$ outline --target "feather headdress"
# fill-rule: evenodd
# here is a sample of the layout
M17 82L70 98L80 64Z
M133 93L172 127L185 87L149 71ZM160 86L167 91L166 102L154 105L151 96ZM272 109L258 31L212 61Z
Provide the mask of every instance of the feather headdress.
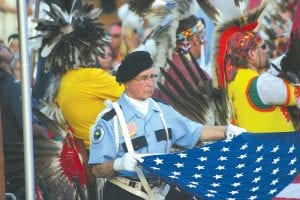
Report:
M160 74L160 67L164 68L169 65L167 65L166 58L171 58L172 53L176 45L176 31L178 26L179 20L187 17L191 14L195 4L194 0L153 0L149 1L139 0L129 0L129 9L136 13L138 15L147 19L152 30L143 43L143 45L147 46L147 41L151 39L155 40L155 46L157 50L152 50L144 49L147 51L156 53L152 56L154 63L154 68L156 73ZM152 47L154 45L148 45Z
M228 41L230 37L234 34L238 32L244 32L251 31L255 30L258 26L258 19L261 15L269 1L265 1L260 7L252 11L245 15L234 18L223 23L218 24L215 29L215 35L212 64L212 71L213 83L215 87L219 87L223 90L226 86L226 79L225 58L227 51Z
M51 69L54 74L62 75L69 69L73 69L82 66L89 66L95 64L96 55L104 56L103 44L108 42L111 40L105 34L103 26L98 20L99 15L101 14L101 10L98 8L94 8L93 5L84 5L82 9L71 9L70 13L68 13L55 4L51 4L49 12L46 12L50 19L49 20L43 19L36 20L37 25L36 30L40 31L42 35L36 36L43 38L41 49L41 56L46 58L45 71L49 71ZM73 5L75 4L76 0L74 0Z

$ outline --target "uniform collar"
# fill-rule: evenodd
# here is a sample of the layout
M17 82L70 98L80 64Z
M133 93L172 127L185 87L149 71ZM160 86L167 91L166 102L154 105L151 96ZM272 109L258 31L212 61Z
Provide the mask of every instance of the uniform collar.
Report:
M141 118L145 117L141 112L137 111L131 103L127 101L124 95L125 94L124 92L119 100L119 103L121 107L123 112L126 119L130 119L136 115L137 117L141 117ZM159 112L159 107L158 109L150 99L149 104L149 109L147 115L148 115L153 112Z

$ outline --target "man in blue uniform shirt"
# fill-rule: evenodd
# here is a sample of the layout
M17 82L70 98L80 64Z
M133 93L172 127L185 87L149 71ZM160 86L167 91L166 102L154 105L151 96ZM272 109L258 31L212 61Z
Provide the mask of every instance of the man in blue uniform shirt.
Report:
M142 171L137 167L138 161L142 161L142 156L146 154L152 154L169 153L171 148L175 144L184 148L192 149L200 141L206 141L217 140L235 136L247 130L230 125L228 126L209 126L200 124L190 120L179 113L170 106L156 100L150 98L154 90L154 83L155 75L152 66L153 62L149 53L144 51L136 51L126 56L122 61L116 75L117 81L125 85L125 91L118 101L107 105L107 109L100 113L95 125L91 129L91 143L89 164L92 165L93 173L98 177L104 177L108 179L104 187L104 200L114 200L121 199L126 200L145 199L149 197L154 199L165 198L160 195L155 197L155 189L162 185L157 177ZM174 199L174 195L169 193L165 199Z

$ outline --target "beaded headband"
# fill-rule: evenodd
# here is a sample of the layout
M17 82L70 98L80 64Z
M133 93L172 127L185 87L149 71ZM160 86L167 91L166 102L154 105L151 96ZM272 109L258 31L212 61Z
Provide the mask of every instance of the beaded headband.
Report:
M197 24L193 27L179 33L177 35L176 39L178 40L182 40L190 38L192 36L197 33L201 32L205 27L201 20L199 20Z

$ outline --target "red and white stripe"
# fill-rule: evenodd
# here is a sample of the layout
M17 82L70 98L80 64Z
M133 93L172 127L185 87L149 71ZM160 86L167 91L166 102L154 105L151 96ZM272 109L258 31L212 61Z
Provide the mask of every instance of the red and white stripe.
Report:
M294 179L292 183L285 187L273 200L300 200L300 174L298 174L298 176Z
M134 121L130 121L132 122L127 123L127 126L129 134L130 135L132 136L133 135L137 132L137 126L135 122Z

